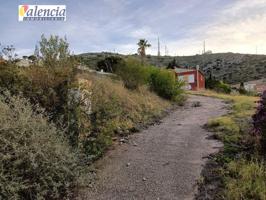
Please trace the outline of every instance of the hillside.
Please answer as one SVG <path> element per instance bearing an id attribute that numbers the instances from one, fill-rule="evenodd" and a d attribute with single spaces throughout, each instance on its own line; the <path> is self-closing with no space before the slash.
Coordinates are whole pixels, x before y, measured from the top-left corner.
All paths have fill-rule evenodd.
<path id="1" fill-rule="evenodd" d="M 239 54 L 235 53 L 218 53 L 216 54 L 211 54 L 188 56 L 178 56 L 174 57 L 170 56 L 160 56 L 162 57 L 148 55 L 146 59 L 148 63 L 158 66 L 167 66 L 169 62 L 175 59 L 179 65 L 186 66 L 191 66 L 200 65 L 201 70 L 208 76 L 212 73 L 213 77 L 224 81 L 228 83 L 236 83 L 254 80 L 266 77 L 266 55 Z M 112 53 L 102 52 L 104 53 L 88 53 L 80 54 L 83 62 L 84 63 L 91 68 L 95 68 L 98 61 L 102 60 L 106 57 L 113 55 L 113 56 L 128 57 L 129 55 L 116 54 Z M 136 57 L 138 55 L 130 55 Z"/>

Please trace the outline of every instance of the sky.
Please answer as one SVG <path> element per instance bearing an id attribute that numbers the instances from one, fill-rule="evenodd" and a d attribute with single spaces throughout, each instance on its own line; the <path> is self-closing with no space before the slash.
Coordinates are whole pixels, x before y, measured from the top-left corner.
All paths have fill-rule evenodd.
<path id="1" fill-rule="evenodd" d="M 161 55 L 167 54 L 173 56 L 192 55 L 202 53 L 204 39 L 206 44 L 206 50 L 210 50 L 214 53 L 223 52 L 251 53 L 266 54 L 266 0 L 52 0 L 28 0 L 23 1 L 15 0 L 0 0 L 1 4 L 0 11 L 0 43 L 6 45 L 14 45 L 19 56 L 32 54 L 35 46 L 43 33 L 47 36 L 52 35 L 66 36 L 70 46 L 71 52 L 76 54 L 88 52 L 100 52 L 104 51 L 128 54 L 136 53 L 137 49 L 137 43 L 140 38 L 146 38 L 152 46 L 147 49 L 147 54 L 157 55 L 157 41 L 159 36 L 161 47 Z M 66 5 L 66 9 L 67 21 L 18 22 L 18 5 L 25 5 L 23 4 Z"/>

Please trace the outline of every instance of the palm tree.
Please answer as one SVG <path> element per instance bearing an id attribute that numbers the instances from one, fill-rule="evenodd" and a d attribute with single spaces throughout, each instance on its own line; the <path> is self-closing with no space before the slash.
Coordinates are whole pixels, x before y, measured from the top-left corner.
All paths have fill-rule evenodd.
<path id="1" fill-rule="evenodd" d="M 151 43 L 150 45 L 147 40 L 143 39 L 140 39 L 138 43 L 137 42 L 138 47 L 139 45 L 138 52 L 141 57 L 142 63 L 143 65 L 144 58 L 146 55 L 146 48 L 151 47 Z"/>

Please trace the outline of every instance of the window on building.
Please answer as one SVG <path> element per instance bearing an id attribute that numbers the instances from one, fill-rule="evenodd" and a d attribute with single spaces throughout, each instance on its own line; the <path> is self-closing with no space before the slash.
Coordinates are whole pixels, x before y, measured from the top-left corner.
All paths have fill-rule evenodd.
<path id="1" fill-rule="evenodd" d="M 178 76 L 178 80 L 181 81 L 185 81 L 184 76 Z"/>
<path id="2" fill-rule="evenodd" d="M 188 78 L 188 83 L 194 83 L 195 82 L 195 78 L 193 73 L 192 75 L 189 75 Z"/>

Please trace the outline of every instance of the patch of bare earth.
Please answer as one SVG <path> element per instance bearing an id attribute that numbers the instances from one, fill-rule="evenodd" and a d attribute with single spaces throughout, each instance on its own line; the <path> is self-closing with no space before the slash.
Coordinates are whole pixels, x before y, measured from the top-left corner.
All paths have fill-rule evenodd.
<path id="1" fill-rule="evenodd" d="M 198 96 L 191 96 L 184 107 L 179 108 L 160 121 L 162 123 L 151 126 L 147 129 L 130 136 L 129 142 L 121 145 L 108 152 L 105 156 L 93 165 L 97 170 L 96 178 L 92 186 L 81 190 L 78 199 L 99 200 L 162 200 L 178 200 L 193 199 L 197 189 L 197 181 L 200 180 L 200 175 L 204 165 L 207 160 L 207 156 L 218 151 L 222 144 L 217 141 L 208 139 L 209 133 L 202 127 L 208 120 L 226 113 L 225 105 L 221 100 L 213 98 Z"/>

